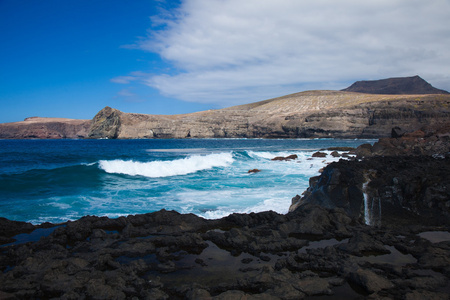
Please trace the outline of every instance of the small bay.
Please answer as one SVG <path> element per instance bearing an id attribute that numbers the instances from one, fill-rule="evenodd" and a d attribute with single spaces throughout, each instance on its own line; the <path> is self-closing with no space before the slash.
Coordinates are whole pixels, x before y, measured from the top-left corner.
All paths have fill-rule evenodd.
<path id="1" fill-rule="evenodd" d="M 303 192 L 308 186 L 309 177 L 319 175 L 318 171 L 328 163 L 339 159 L 328 154 L 325 158 L 313 158 L 312 154 L 318 150 L 333 147 L 355 147 L 364 143 L 373 143 L 373 140 L 297 139 L 151 139 L 147 140 L 0 140 L 0 217 L 37 224 L 45 222 L 57 223 L 78 219 L 85 215 L 116 217 L 156 211 L 161 209 L 175 210 L 181 213 L 192 213 L 207 218 L 219 218 L 235 212 L 246 213 L 271 210 L 281 213 L 287 213 L 292 197 Z M 289 161 L 271 161 L 275 157 L 296 154 L 299 158 Z M 254 168 L 261 171 L 256 173 L 247 173 Z"/>

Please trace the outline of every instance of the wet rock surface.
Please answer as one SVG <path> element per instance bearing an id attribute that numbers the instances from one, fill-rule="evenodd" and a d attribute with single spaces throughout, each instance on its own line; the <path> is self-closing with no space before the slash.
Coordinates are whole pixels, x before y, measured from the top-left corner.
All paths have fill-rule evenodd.
<path id="1" fill-rule="evenodd" d="M 149 214 L 124 217 L 114 219 L 87 216 L 77 221 L 61 224 L 48 234 L 44 235 L 37 241 L 6 244 L 0 247 L 0 290 L 2 299 L 46 299 L 50 298 L 71 299 L 309 299 L 326 295 L 338 297 L 347 296 L 355 299 L 388 297 L 404 299 L 426 295 L 431 299 L 445 299 L 450 291 L 449 279 L 450 275 L 450 239 L 433 243 L 418 234 L 424 231 L 450 231 L 450 225 L 424 226 L 416 224 L 382 227 L 366 226 L 360 219 L 351 217 L 341 208 L 331 209 L 311 204 L 307 204 L 285 216 L 272 212 L 231 215 L 218 220 L 206 220 L 193 215 L 184 215 L 171 211 L 161 211 Z M 18 226 L 16 231 L 1 231 L 5 238 L 12 238 L 23 229 Z M 7 220 L 1 219 L 0 224 L 6 224 Z"/>

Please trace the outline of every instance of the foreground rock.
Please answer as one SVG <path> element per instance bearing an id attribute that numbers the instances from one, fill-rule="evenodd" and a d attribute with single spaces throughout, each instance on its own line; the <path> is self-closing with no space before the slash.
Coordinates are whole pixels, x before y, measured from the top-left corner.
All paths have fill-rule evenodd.
<path id="1" fill-rule="evenodd" d="M 207 220 L 191 215 L 182 215 L 175 212 L 164 211 L 115 219 L 88 217 L 56 226 L 38 241 L 0 247 L 0 296 L 4 299 L 23 299 L 50 298 L 73 299 L 216 299 L 246 298 L 253 299 L 300 299 L 310 296 L 328 295 L 353 297 L 398 298 L 427 295 L 433 299 L 447 299 L 449 290 L 450 264 L 450 241 L 432 243 L 416 234 L 431 230 L 450 230 L 449 226 L 407 226 L 381 229 L 362 224 L 359 219 L 349 217 L 342 208 L 329 209 L 313 205 L 305 205 L 300 209 L 286 215 L 269 212 L 254 214 L 234 214 L 219 220 Z M 14 233 L 9 230 L 0 233 L 9 237 Z"/>
<path id="2" fill-rule="evenodd" d="M 304 204 L 311 203 L 331 208 L 340 207 L 344 209 L 348 215 L 358 218 L 371 225 L 383 225 L 397 224 L 401 222 L 411 223 L 415 220 L 421 224 L 450 224 L 450 135 L 437 131 L 427 133 L 421 130 L 403 135 L 399 138 L 385 138 L 381 139 L 373 145 L 367 144 L 359 146 L 355 151 L 358 159 L 350 161 L 345 159 L 329 165 L 323 170 L 321 175 L 310 179 L 310 187 L 304 192 L 303 197 L 296 197 L 290 209 L 292 211 Z"/>

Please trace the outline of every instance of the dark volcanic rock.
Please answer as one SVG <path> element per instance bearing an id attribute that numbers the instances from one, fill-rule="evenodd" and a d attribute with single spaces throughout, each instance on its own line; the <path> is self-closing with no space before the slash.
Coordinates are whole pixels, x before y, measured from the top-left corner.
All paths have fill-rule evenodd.
<path id="1" fill-rule="evenodd" d="M 0 236 L 7 237 L 11 237 L 18 234 L 23 233 L 30 232 L 36 228 L 35 226 L 34 226 L 30 223 L 15 221 L 13 221 L 3 218 L 0 217 Z"/>
<path id="2" fill-rule="evenodd" d="M 5 299 L 46 299 L 50 298 L 73 299 L 225 299 L 235 298 L 262 299 L 299 299 L 309 296 L 327 295 L 360 298 L 370 293 L 373 297 L 403 298 L 408 294 L 437 296 L 446 294 L 450 275 L 448 255 L 450 242 L 431 243 L 415 234 L 420 231 L 408 229 L 378 229 L 361 224 L 357 219 L 349 217 L 341 208 L 329 209 L 307 203 L 287 216 L 271 212 L 244 214 L 233 214 L 220 220 L 207 220 L 191 215 L 182 215 L 175 212 L 164 211 L 115 219 L 88 217 L 61 225 L 47 236 L 43 236 L 39 241 L 0 247 L 0 296 Z M 391 257 L 393 249 L 392 244 L 403 251 L 394 254 L 400 257 L 400 263 L 387 259 L 382 265 L 368 253 Z M 426 227 L 426 230 L 450 230 L 442 225 L 438 227 Z M 408 257 L 407 265 L 402 263 L 403 257 Z M 351 286 L 359 286 L 354 291 Z"/>
<path id="3" fill-rule="evenodd" d="M 291 155 L 290 155 L 286 157 L 276 157 L 270 160 L 275 161 L 288 161 L 297 159 L 299 157 L 295 154 Z"/>
<path id="4" fill-rule="evenodd" d="M 450 152 L 450 135 L 446 134 L 433 134 L 427 133 L 421 130 L 418 130 L 410 133 L 405 133 L 399 138 L 380 138 L 374 145 L 366 144 L 360 145 L 355 151 L 358 158 L 378 156 L 419 156 L 421 155 L 445 158 Z"/>
<path id="5" fill-rule="evenodd" d="M 358 299 L 448 299 L 450 292 L 450 238 L 435 240 L 429 236 L 450 234 L 450 163 L 447 134 L 430 134 L 426 131 L 404 134 L 402 138 L 381 140 L 376 145 L 365 145 L 357 149 L 360 158 L 351 161 L 343 160 L 327 165 L 321 176 L 310 178 L 310 186 L 304 194 L 293 198 L 292 211 L 285 215 L 272 212 L 233 214 L 219 220 L 207 220 L 191 214 L 186 215 L 164 210 L 152 213 L 110 219 L 106 217 L 87 216 L 75 221 L 57 225 L 43 224 L 38 226 L 0 218 L 0 241 L 5 242 L 0 248 L 0 299 L 300 299 L 327 295 L 333 298 Z M 33 233 L 46 228 L 51 230 L 39 234 L 40 239 L 26 239 L 21 233 Z M 420 150 L 405 151 L 411 147 Z"/>
<path id="6" fill-rule="evenodd" d="M 364 93 L 375 94 L 448 94 L 447 91 L 435 88 L 430 84 L 418 76 L 409 77 L 393 78 L 379 80 L 367 81 L 358 81 L 354 83 L 349 87 L 341 91 Z"/>
<path id="7" fill-rule="evenodd" d="M 403 133 L 400 138 L 382 138 L 373 145 L 365 144 L 358 147 L 355 152 L 359 160 L 350 161 L 344 160 L 328 165 L 318 177 L 311 178 L 309 187 L 302 197 L 293 198 L 291 212 L 307 203 L 311 203 L 329 208 L 341 207 L 349 215 L 371 225 L 393 225 L 401 223 L 415 224 L 414 222 L 437 225 L 442 224 L 450 225 L 450 138 L 447 134 L 426 133 L 420 130 L 410 133 Z"/>
<path id="8" fill-rule="evenodd" d="M 293 210 L 305 203 L 311 203 L 330 208 L 339 207 L 345 209 L 346 213 L 355 218 L 369 218 L 372 225 L 381 224 L 396 224 L 400 222 L 430 224 L 436 225 L 443 224 L 450 224 L 450 158 L 436 158 L 424 156 L 416 157 L 373 157 L 369 160 L 357 161 L 347 161 L 343 160 L 331 164 L 324 169 L 321 175 L 312 181 L 310 186 L 301 199 L 296 200 L 290 209 Z M 371 207 L 369 216 L 366 208 L 367 204 Z"/>
<path id="9" fill-rule="evenodd" d="M 312 154 L 312 157 L 322 158 L 327 156 L 327 154 L 323 152 L 316 152 Z"/>

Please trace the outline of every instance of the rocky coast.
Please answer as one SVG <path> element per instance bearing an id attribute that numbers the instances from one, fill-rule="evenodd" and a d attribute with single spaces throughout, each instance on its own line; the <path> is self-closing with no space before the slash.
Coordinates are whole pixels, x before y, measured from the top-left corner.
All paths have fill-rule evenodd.
<path id="1" fill-rule="evenodd" d="M 450 93 L 437 89 L 418 76 L 412 77 L 383 79 L 376 81 L 359 81 L 341 91 L 322 90 L 302 92 L 248 104 L 224 108 L 177 115 L 161 115 L 123 112 L 115 108 L 105 107 L 98 112 L 92 120 L 77 120 L 50 118 L 27 118 L 26 121 L 0 124 L 0 139 L 26 139 L 30 138 L 51 139 L 64 138 L 129 139 L 240 138 L 372 138 L 389 137 L 393 127 L 400 127 L 408 131 L 414 131 L 431 124 L 440 126 L 450 118 Z"/>
<path id="2" fill-rule="evenodd" d="M 448 299 L 450 294 L 450 138 L 445 125 L 408 134 L 398 127 L 392 130 L 392 137 L 381 139 L 373 145 L 363 145 L 351 151 L 354 157 L 342 159 L 327 166 L 318 177 L 311 178 L 309 188 L 300 196 L 294 196 L 290 212 L 285 215 L 269 212 L 231 215 L 222 219 L 212 220 L 165 210 L 142 215 L 132 215 L 115 219 L 87 216 L 75 221 L 58 224 L 47 223 L 39 225 L 0 219 L 0 299 Z"/>

